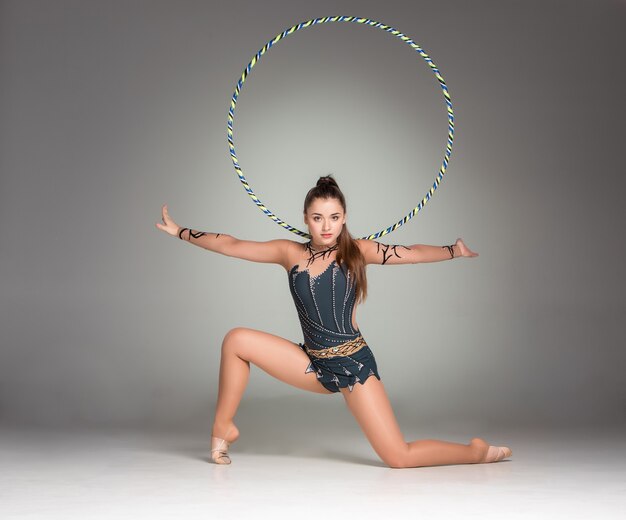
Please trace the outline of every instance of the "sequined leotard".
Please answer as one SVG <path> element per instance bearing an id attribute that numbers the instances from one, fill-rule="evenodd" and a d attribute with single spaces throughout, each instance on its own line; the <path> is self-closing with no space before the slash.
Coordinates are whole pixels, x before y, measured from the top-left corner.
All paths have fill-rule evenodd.
<path id="1" fill-rule="evenodd" d="M 299 316 L 305 342 L 298 344 L 311 360 L 304 373 L 315 371 L 318 379 L 323 386 L 333 392 L 339 392 L 339 388 L 348 387 L 351 392 L 356 381 L 362 384 L 372 374 L 380 380 L 374 356 L 367 344 L 355 352 L 348 355 L 325 358 L 320 358 L 308 353 L 307 349 L 314 351 L 337 346 L 358 338 L 364 343 L 360 331 L 353 327 L 352 314 L 355 302 L 355 282 L 345 263 L 340 266 L 333 259 L 319 275 L 310 275 L 308 270 L 298 270 L 298 263 L 288 273 L 291 293 Z"/>

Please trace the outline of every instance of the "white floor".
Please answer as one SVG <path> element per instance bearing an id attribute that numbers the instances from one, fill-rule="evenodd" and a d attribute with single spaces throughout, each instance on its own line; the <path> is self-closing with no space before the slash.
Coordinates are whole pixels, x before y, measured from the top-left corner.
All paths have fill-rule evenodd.
<path id="1" fill-rule="evenodd" d="M 222 466 L 210 463 L 207 439 L 202 435 L 123 432 L 115 433 L 1 429 L 0 434 L 0 519 L 155 519 L 289 518 L 350 519 L 421 517 L 425 518 L 538 519 L 626 519 L 626 439 L 622 431 L 499 432 L 486 438 L 505 439 L 514 452 L 512 459 L 492 464 L 453 465 L 392 470 L 381 463 L 363 437 L 316 439 L 282 441 L 282 446 L 265 442 L 261 448 L 256 446 L 249 431 L 231 449 L 232 465 Z"/>

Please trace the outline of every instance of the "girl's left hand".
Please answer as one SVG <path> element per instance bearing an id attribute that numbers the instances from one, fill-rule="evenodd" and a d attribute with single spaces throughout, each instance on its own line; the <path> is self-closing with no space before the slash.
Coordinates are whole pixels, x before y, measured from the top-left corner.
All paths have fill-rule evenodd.
<path id="1" fill-rule="evenodd" d="M 470 250 L 465 244 L 461 238 L 458 238 L 455 244 L 457 246 L 458 246 L 462 257 L 473 257 L 478 256 L 478 253 L 476 253 Z"/>
<path id="2" fill-rule="evenodd" d="M 164 231 L 173 236 L 177 236 L 180 228 L 173 220 L 169 215 L 167 206 L 165 203 L 162 207 L 162 216 L 163 224 L 159 223 L 156 223 L 156 227 Z"/>

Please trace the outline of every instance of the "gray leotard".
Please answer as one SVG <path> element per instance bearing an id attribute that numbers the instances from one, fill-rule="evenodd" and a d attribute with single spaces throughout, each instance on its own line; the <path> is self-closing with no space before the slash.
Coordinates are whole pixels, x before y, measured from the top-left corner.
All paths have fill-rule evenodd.
<path id="1" fill-rule="evenodd" d="M 299 265 L 295 265 L 288 273 L 291 293 L 298 313 L 304 337 L 304 343 L 298 344 L 306 354 L 305 345 L 310 349 L 321 349 L 336 346 L 361 336 L 360 330 L 354 328 L 352 322 L 352 314 L 355 302 L 355 281 L 344 262 L 340 267 L 334 259 L 324 271 L 317 275 L 311 276 L 307 270 L 298 271 Z M 310 363 L 305 372 L 316 371 L 318 378 L 324 387 L 334 392 L 338 392 L 340 388 L 348 386 L 350 392 L 357 381 L 362 384 L 370 375 L 374 375 L 380 380 L 374 356 L 368 345 L 347 356 L 322 359 L 309 355 Z"/>

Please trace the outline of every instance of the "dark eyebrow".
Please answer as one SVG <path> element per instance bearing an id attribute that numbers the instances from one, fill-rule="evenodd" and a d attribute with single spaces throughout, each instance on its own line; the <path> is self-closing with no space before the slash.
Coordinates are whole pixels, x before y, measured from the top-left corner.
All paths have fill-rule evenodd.
<path id="1" fill-rule="evenodd" d="M 318 213 L 313 213 L 313 215 L 317 215 L 322 216 L 322 214 Z M 338 215 L 339 215 L 341 214 L 337 212 L 337 213 L 332 214 L 331 216 Z"/>

